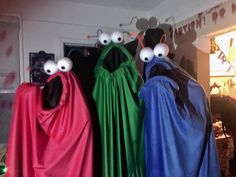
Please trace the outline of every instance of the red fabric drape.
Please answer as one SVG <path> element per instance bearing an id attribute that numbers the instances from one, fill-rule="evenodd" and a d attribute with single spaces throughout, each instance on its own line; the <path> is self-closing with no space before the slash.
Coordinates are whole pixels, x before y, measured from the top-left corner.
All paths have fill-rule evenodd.
<path id="1" fill-rule="evenodd" d="M 59 72 L 49 78 L 48 82 L 56 76 L 60 77 L 63 85 L 63 89 L 60 101 L 57 107 L 49 110 L 42 109 L 42 91 L 39 86 L 31 84 L 23 84 L 17 89 L 14 106 L 14 110 L 9 141 L 6 164 L 7 166 L 7 170 L 6 177 L 92 177 L 92 155 L 93 139 L 91 122 L 89 112 L 83 95 L 81 91 L 81 87 L 76 78 L 71 72 L 65 73 Z"/>

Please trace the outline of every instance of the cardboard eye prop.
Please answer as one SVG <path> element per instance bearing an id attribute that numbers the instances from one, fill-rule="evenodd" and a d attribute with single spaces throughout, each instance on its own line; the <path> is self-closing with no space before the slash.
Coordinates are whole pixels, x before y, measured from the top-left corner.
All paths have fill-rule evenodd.
<path id="1" fill-rule="evenodd" d="M 164 58 L 168 55 L 169 51 L 169 47 L 164 43 L 161 43 L 157 44 L 154 48 L 154 55 L 159 58 Z"/>
<path id="2" fill-rule="evenodd" d="M 45 62 L 44 67 L 44 71 L 46 74 L 51 75 L 55 74 L 58 70 L 56 62 L 55 62 L 51 60 L 47 60 L 49 61 Z"/>
<path id="3" fill-rule="evenodd" d="M 123 33 L 119 31 L 114 31 L 111 36 L 111 40 L 115 43 L 122 43 L 124 39 Z"/>
<path id="4" fill-rule="evenodd" d="M 73 66 L 73 64 L 71 60 L 72 59 L 70 59 L 66 57 L 64 58 L 62 58 L 58 61 L 57 66 L 58 69 L 63 72 L 67 72 L 71 70 Z"/>
<path id="5" fill-rule="evenodd" d="M 154 53 L 152 49 L 148 47 L 144 47 L 146 48 L 141 49 L 140 54 L 140 59 L 144 62 L 149 62 L 153 59 L 154 55 Z"/>
<path id="6" fill-rule="evenodd" d="M 111 41 L 111 36 L 107 33 L 102 33 L 99 37 L 99 42 L 103 45 L 108 45 Z"/>

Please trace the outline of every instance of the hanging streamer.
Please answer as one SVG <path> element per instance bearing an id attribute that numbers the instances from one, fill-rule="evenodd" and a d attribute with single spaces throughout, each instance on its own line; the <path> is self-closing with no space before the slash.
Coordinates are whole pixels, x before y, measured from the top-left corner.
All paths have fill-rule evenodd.
<path id="1" fill-rule="evenodd" d="M 210 54 L 215 54 L 216 52 L 220 52 L 217 58 L 222 61 L 222 63 L 223 65 L 226 61 L 229 65 L 229 68 L 225 71 L 229 72 L 231 68 L 236 69 L 236 67 L 233 65 L 231 63 L 227 58 L 226 56 L 219 46 L 215 41 L 215 38 L 213 38 L 209 41 L 211 42 L 211 47 Z"/>

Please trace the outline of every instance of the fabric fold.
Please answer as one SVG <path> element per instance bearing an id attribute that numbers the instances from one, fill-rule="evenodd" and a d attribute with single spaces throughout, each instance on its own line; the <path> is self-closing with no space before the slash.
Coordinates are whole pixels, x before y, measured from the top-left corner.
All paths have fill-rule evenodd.
<path id="1" fill-rule="evenodd" d="M 146 172 L 146 177 L 171 177 L 175 176 L 182 177 L 220 177 L 219 168 L 216 150 L 210 110 L 208 101 L 205 93 L 201 85 L 181 68 L 171 61 L 167 59 L 153 57 L 155 58 L 147 64 L 146 71 L 146 76 L 147 80 L 141 89 L 140 96 L 143 100 L 145 104 L 145 121 L 144 125 L 145 135 L 145 150 Z M 149 75 L 155 66 L 156 73 Z"/>
<path id="2" fill-rule="evenodd" d="M 103 50 L 96 67 L 95 70 L 96 83 L 93 92 L 93 96 L 96 102 L 99 118 L 101 132 L 102 148 L 102 165 L 103 177 L 122 177 L 126 176 L 139 177 L 144 177 L 145 172 L 144 161 L 143 113 L 142 109 L 142 105 L 138 97 L 138 81 L 139 77 L 133 58 L 123 46 L 116 44 L 110 44 Z M 127 60 L 123 61 L 115 71 L 110 72 L 103 67 L 103 61 L 112 48 L 116 48 L 126 56 Z"/>
<path id="3" fill-rule="evenodd" d="M 42 102 L 42 90 L 36 85 L 24 83 L 20 85 L 16 93 L 14 108 L 14 113 L 12 122 L 6 162 L 7 169 L 6 177 L 66 177 L 93 177 L 93 137 L 90 116 L 80 85 L 74 74 L 69 72 L 65 73 L 59 72 L 49 78 L 48 82 L 55 77 L 59 76 L 63 84 L 62 94 L 58 106 L 51 109 L 44 109 Z"/>

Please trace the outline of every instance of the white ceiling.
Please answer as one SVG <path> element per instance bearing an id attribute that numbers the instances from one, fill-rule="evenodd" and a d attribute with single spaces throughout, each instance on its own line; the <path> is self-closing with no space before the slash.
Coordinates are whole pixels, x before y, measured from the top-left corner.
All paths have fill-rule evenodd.
<path id="1" fill-rule="evenodd" d="M 118 8 L 134 10 L 147 11 L 152 9 L 159 5 L 162 2 L 166 0 L 63 0 L 66 1 L 71 1 L 76 2 L 89 4 L 103 6 Z"/>

